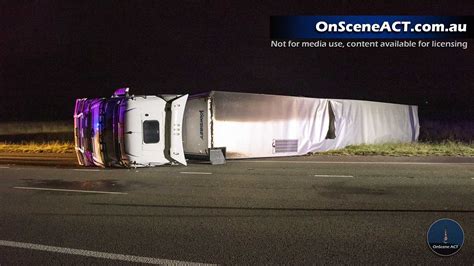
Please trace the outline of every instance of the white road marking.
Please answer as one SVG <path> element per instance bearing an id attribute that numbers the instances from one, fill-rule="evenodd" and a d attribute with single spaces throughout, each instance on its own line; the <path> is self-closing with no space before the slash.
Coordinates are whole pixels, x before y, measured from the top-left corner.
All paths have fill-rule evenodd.
<path id="1" fill-rule="evenodd" d="M 213 173 L 207 172 L 179 172 L 182 174 L 188 174 L 203 175 L 210 175 Z"/>
<path id="2" fill-rule="evenodd" d="M 214 264 L 207 264 L 184 261 L 163 259 L 150 257 L 144 257 L 138 256 L 113 253 L 102 252 L 80 249 L 69 248 L 36 244 L 30 243 L 0 240 L 0 246 L 19 248 L 34 250 L 66 254 L 97 258 L 106 259 L 136 263 L 156 264 L 161 265 L 216 265 Z"/>
<path id="3" fill-rule="evenodd" d="M 316 177 L 341 177 L 352 178 L 355 176 L 349 175 L 313 175 Z"/>
<path id="4" fill-rule="evenodd" d="M 284 161 L 256 160 L 236 160 L 231 163 L 237 162 L 238 163 L 284 163 L 307 164 L 378 164 L 385 165 L 383 164 L 404 165 L 448 165 L 452 164 L 454 165 L 458 164 L 465 165 L 474 165 L 474 163 L 464 162 L 453 163 L 451 162 L 367 162 L 357 161 L 353 162 L 347 161 Z"/>
<path id="5" fill-rule="evenodd" d="M 7 169 L 11 167 L 5 166 L 0 166 L 0 169 Z"/>
<path id="6" fill-rule="evenodd" d="M 106 194 L 108 194 L 125 195 L 129 193 L 119 192 L 99 191 L 86 190 L 82 190 L 62 189 L 44 188 L 34 187 L 12 187 L 16 189 L 33 190 L 51 191 L 68 192 L 87 193 Z"/>
<path id="7" fill-rule="evenodd" d="M 94 172 L 98 172 L 102 170 L 97 169 L 72 169 L 75 171 L 85 171 Z"/>

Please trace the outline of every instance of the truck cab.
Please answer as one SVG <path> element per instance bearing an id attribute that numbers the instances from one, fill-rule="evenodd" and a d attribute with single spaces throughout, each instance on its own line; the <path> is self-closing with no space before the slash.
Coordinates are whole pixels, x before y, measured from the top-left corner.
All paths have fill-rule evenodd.
<path id="1" fill-rule="evenodd" d="M 186 165 L 182 141 L 182 124 L 184 111 L 188 95 L 139 96 L 129 95 L 129 88 L 117 89 L 111 98 L 91 99 L 77 99 L 74 114 L 75 149 L 79 164 L 86 166 L 113 167 L 145 167 L 156 166 L 171 163 Z"/>

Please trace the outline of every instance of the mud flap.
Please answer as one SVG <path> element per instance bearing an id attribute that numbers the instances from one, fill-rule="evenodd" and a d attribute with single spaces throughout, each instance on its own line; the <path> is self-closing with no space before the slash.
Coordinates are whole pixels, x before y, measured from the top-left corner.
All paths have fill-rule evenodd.
<path id="1" fill-rule="evenodd" d="M 187 164 L 185 159 L 182 138 L 182 126 L 184 113 L 188 95 L 186 94 L 176 99 L 171 102 L 171 123 L 170 154 L 171 158 L 177 162 L 181 164 L 186 166 Z"/>

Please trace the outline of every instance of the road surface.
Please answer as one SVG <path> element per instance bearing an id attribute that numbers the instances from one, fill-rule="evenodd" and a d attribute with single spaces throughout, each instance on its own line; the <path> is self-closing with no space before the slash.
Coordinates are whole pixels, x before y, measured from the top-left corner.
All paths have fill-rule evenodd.
<path id="1" fill-rule="evenodd" d="M 167 166 L 150 169 L 112 169 L 82 168 L 75 165 L 73 156 L 32 155 L 28 156 L 5 154 L 0 156 L 0 265 L 33 264 L 131 264 L 144 263 L 167 264 L 204 263 L 213 264 L 319 264 L 364 263 L 412 264 L 445 263 L 474 264 L 474 158 L 400 158 L 378 157 L 306 157 L 229 161 L 224 165 L 213 166 L 201 163 L 192 163 L 188 167 Z M 426 231 L 435 220 L 446 217 L 457 220 L 465 231 L 465 243 L 460 252 L 451 257 L 439 257 L 430 251 L 426 242 Z"/>

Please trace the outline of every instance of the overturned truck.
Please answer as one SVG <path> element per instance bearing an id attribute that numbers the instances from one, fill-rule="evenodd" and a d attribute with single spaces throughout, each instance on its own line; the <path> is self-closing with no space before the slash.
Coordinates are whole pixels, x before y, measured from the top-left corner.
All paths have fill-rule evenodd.
<path id="1" fill-rule="evenodd" d="M 185 95 L 137 96 L 128 94 L 128 89 L 117 90 L 111 98 L 77 99 L 74 116 L 75 126 L 75 144 L 79 165 L 109 167 L 117 166 L 130 167 L 156 166 L 168 163 L 177 163 L 186 165 L 186 158 L 208 158 L 212 150 L 220 149 L 227 159 L 287 156 L 303 155 L 311 152 L 333 150 L 356 144 L 369 144 L 393 142 L 415 142 L 419 134 L 419 124 L 417 106 L 354 100 L 326 99 L 217 91 L 189 96 Z"/>

